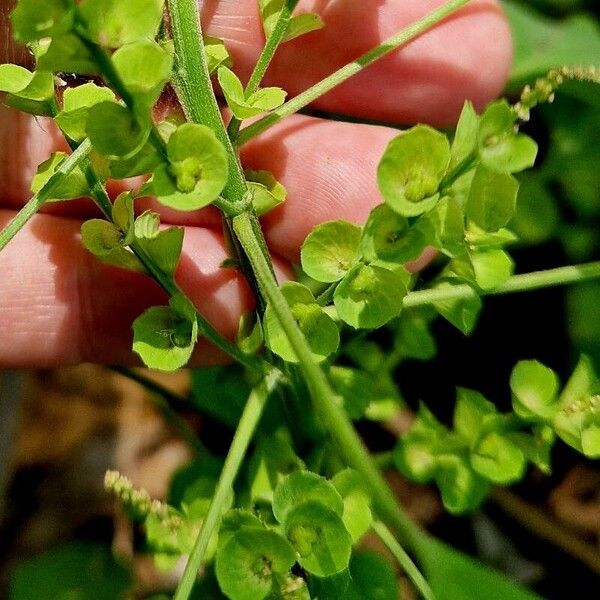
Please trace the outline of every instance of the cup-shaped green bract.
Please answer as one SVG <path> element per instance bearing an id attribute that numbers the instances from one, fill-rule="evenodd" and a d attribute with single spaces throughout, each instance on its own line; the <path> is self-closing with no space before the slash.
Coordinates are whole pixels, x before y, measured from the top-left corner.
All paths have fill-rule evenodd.
<path id="1" fill-rule="evenodd" d="M 125 2 L 121 0 L 84 0 L 79 8 L 84 24 L 84 32 L 87 37 L 98 44 L 111 48 L 117 48 L 126 44 L 142 40 L 153 39 L 157 34 L 163 15 L 164 0 L 129 0 Z"/>
<path id="2" fill-rule="evenodd" d="M 301 260 L 303 269 L 309 276 L 318 281 L 328 283 L 339 281 L 355 263 L 358 257 L 358 247 L 361 234 L 361 228 L 346 221 L 337 220 L 324 223 L 317 226 L 306 238 L 301 249 Z"/>
<path id="3" fill-rule="evenodd" d="M 283 525 L 286 536 L 294 548 L 298 556 L 298 562 L 308 572 L 319 577 L 328 577 L 347 568 L 350 560 L 352 545 L 352 538 L 346 529 L 340 516 L 335 512 L 318 501 L 309 501 L 298 505 L 287 514 Z"/>
<path id="4" fill-rule="evenodd" d="M 170 301 L 169 306 L 153 307 L 145 311 L 133 324 L 133 350 L 140 355 L 145 364 L 150 368 L 165 371 L 175 370 L 185 365 L 191 356 L 198 336 L 198 327 L 194 307 L 182 296 L 173 296 Z"/>
<path id="5" fill-rule="evenodd" d="M 474 154 L 477 146 L 477 135 L 479 127 L 479 118 L 471 102 L 467 100 L 463 106 L 455 132 L 451 147 L 451 160 L 449 166 L 449 171 L 461 166 L 475 158 Z"/>
<path id="6" fill-rule="evenodd" d="M 321 362 L 337 350 L 339 343 L 339 330 L 332 318 L 317 304 L 310 290 L 301 284 L 294 282 L 287 282 L 280 288 L 291 309 L 292 313 L 312 352 L 314 360 Z M 298 362 L 298 359 L 287 337 L 281 328 L 279 321 L 272 306 L 268 305 L 263 318 L 263 325 L 266 345 L 274 352 L 288 362 Z"/>
<path id="7" fill-rule="evenodd" d="M 410 227 L 408 220 L 394 211 L 385 203 L 372 210 L 362 233 L 360 241 L 360 252 L 366 261 L 381 261 L 394 264 L 403 264 L 419 257 L 426 246 L 427 241 L 424 231 L 418 227 Z"/>
<path id="8" fill-rule="evenodd" d="M 89 109 L 93 106 L 102 102 L 115 102 L 115 96 L 109 88 L 97 86 L 95 83 L 90 82 L 82 85 L 65 89 L 63 96 L 63 109 L 55 118 L 56 122 L 65 135 L 75 141 L 81 142 L 86 136 L 86 126 L 88 117 Z"/>
<path id="9" fill-rule="evenodd" d="M 94 147 L 104 156 L 117 159 L 130 157 L 141 149 L 147 139 L 150 132 L 150 122 L 142 123 L 132 111 L 126 107 L 113 102 L 100 102 L 89 108 L 88 117 L 86 125 L 86 133 Z"/>
<path id="10" fill-rule="evenodd" d="M 513 410 L 523 418 L 534 418 L 546 422 L 551 422 L 559 408 L 557 403 L 559 387 L 559 379 L 554 371 L 537 361 L 528 360 L 519 362 L 514 368 L 511 374 L 510 380 L 513 402 Z"/>
<path id="11" fill-rule="evenodd" d="M 451 299 L 436 301 L 434 304 L 435 309 L 448 321 L 464 334 L 468 335 L 472 332 L 474 328 L 483 305 L 480 296 L 474 294 L 472 297 L 466 298 Z M 443 280 L 434 286 L 436 289 L 445 288 L 450 288 L 457 285 L 461 285 L 461 281 L 457 279 Z"/>
<path id="12" fill-rule="evenodd" d="M 245 170 L 245 175 L 249 189 L 253 194 L 252 203 L 255 211 L 258 216 L 263 216 L 284 202 L 287 196 L 287 192 L 284 186 L 276 180 L 274 176 L 268 171 L 263 171 Z"/>
<path id="13" fill-rule="evenodd" d="M 83 75 L 99 75 L 99 68 L 90 50 L 79 35 L 70 32 L 66 32 L 59 35 L 53 36 L 49 44 L 43 46 L 43 52 L 39 53 L 38 64 L 38 68 L 50 71 L 56 73 L 75 73 Z"/>
<path id="14" fill-rule="evenodd" d="M 505 100 L 500 100 L 491 104 L 481 116 L 477 138 L 480 159 L 484 165 L 491 169 L 499 172 L 508 173 L 518 172 L 530 167 L 534 164 L 537 153 L 537 145 L 534 140 L 523 134 L 515 132 L 516 114 Z"/>
<path id="15" fill-rule="evenodd" d="M 12 32 L 17 40 L 23 42 L 33 42 L 66 31 L 72 27 L 74 20 L 73 0 L 19 0 L 11 14 Z"/>
<path id="16" fill-rule="evenodd" d="M 483 290 L 491 290 L 501 285 L 511 277 L 514 271 L 514 261 L 508 253 L 499 248 L 490 248 L 475 251 L 470 254 L 470 259 L 474 272 L 476 282 L 479 288 Z"/>
<path id="17" fill-rule="evenodd" d="M 209 127 L 202 125 L 187 123 L 182 125 L 170 136 L 167 146 L 169 164 L 160 165 L 153 174 L 151 189 L 161 203 L 172 208 L 187 211 L 199 209 L 209 204 L 217 198 L 226 184 L 228 173 L 228 163 L 226 150 Z"/>
<path id="18" fill-rule="evenodd" d="M 332 479 L 332 483 L 342 498 L 344 508 L 342 516 L 343 522 L 352 538 L 353 542 L 357 542 L 370 528 L 373 520 L 373 516 L 371 510 L 371 500 L 363 480 L 357 471 L 350 469 L 346 469 L 337 473 Z"/>
<path id="19" fill-rule="evenodd" d="M 90 194 L 88 182 L 81 168 L 76 168 L 66 175 L 57 175 L 56 171 L 67 157 L 66 153 L 60 152 L 56 152 L 51 155 L 51 157 L 39 165 L 36 174 L 33 178 L 31 184 L 31 192 L 38 193 L 49 181 L 53 176 L 60 176 L 60 181 L 55 187 L 51 197 L 47 201 L 59 201 L 79 198 L 87 196 Z"/>
<path id="20" fill-rule="evenodd" d="M 156 101 L 170 77 L 173 63 L 173 57 L 168 51 L 156 42 L 149 40 L 144 40 L 128 44 L 118 49 L 112 56 L 112 62 L 123 83 L 134 96 L 137 101 L 151 107 Z"/>
<path id="21" fill-rule="evenodd" d="M 527 461 L 524 453 L 517 445 L 506 436 L 496 430 L 483 435 L 476 443 L 471 450 L 470 462 L 475 471 L 493 483 L 505 485 L 516 482 L 523 477 L 526 467 Z"/>
<path id="22" fill-rule="evenodd" d="M 376 329 L 400 314 L 403 303 L 403 299 L 407 292 L 404 279 L 400 273 L 374 265 L 359 264 L 352 268 L 337 287 L 334 296 L 334 303 L 340 318 L 345 322 L 355 328 Z"/>
<path id="23" fill-rule="evenodd" d="M 344 506 L 342 498 L 332 483 L 315 473 L 308 471 L 296 471 L 288 476 L 279 483 L 274 492 L 272 509 L 275 517 L 281 523 L 285 522 L 288 514 L 298 505 L 308 501 L 318 501 L 340 516 L 344 513 Z"/>
<path id="24" fill-rule="evenodd" d="M 0 92 L 7 92 L 4 101 L 5 105 L 30 114 L 41 116 L 52 116 L 55 105 L 55 98 L 54 79 L 52 73 L 42 70 L 32 72 L 20 66 L 11 64 L 2 64 L 0 68 Z"/>
<path id="25" fill-rule="evenodd" d="M 564 441 L 590 458 L 600 458 L 600 383 L 596 376 L 590 359 L 583 355 L 575 370 L 568 381 L 559 398 L 560 409 L 554 417 L 553 426 L 556 432 Z"/>
<path id="26" fill-rule="evenodd" d="M 253 527 L 242 527 L 230 537 L 226 544 L 220 546 L 216 556 L 215 571 L 219 585 L 223 593 L 232 600 L 261 600 L 270 594 L 276 581 L 276 575 L 285 575 L 295 562 L 295 554 L 293 549 L 283 537 L 274 531 Z"/>
<path id="27" fill-rule="evenodd" d="M 466 214 L 474 223 L 486 231 L 492 232 L 497 231 L 508 224 L 515 213 L 519 183 L 512 175 L 498 172 L 480 164 L 476 169 L 473 178 L 469 195 L 466 206 Z"/>
<path id="28" fill-rule="evenodd" d="M 246 97 L 242 83 L 233 71 L 222 65 L 218 70 L 218 80 L 228 105 L 234 115 L 237 119 L 241 120 L 255 116 L 265 111 L 274 109 L 281 105 L 285 101 L 286 93 L 284 90 L 274 87 L 260 89 Z"/>
<path id="29" fill-rule="evenodd" d="M 444 506 L 451 514 L 459 514 L 473 510 L 478 507 L 487 495 L 490 486 L 487 480 L 473 470 L 471 466 L 467 454 L 441 454 L 437 460 L 438 465 L 435 478 L 437 484 L 440 490 Z"/>
<path id="30" fill-rule="evenodd" d="M 379 188 L 388 205 L 402 216 L 416 216 L 433 208 L 439 199 L 438 188 L 447 170 L 450 159 L 450 145 L 445 135 L 425 125 L 418 125 L 393 139 L 389 144 L 379 165 L 378 172 Z"/>

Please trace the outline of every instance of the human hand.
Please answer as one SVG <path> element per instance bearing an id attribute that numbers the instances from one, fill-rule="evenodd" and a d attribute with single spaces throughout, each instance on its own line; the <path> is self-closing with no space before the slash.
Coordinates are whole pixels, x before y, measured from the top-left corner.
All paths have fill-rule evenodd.
<path id="1" fill-rule="evenodd" d="M 144 276 L 103 265 L 82 248 L 78 237 L 81 220 L 96 213 L 90 201 L 75 201 L 49 207 L 26 226 L 0 255 L 0 333 L 0 365 L 6 367 L 43 367 L 87 361 L 118 363 L 137 362 L 131 350 L 131 323 L 146 307 L 166 301 L 156 284 Z M 428 122 L 439 125 L 454 122 L 466 97 L 480 107 L 501 91 L 510 63 L 510 32 L 494 0 L 475 0 L 456 15 L 322 98 L 314 108 L 348 115 L 396 123 Z M 341 218 L 363 223 L 372 207 L 381 202 L 375 179 L 376 166 L 387 144 L 398 131 L 389 127 L 346 123 L 299 116 L 287 119 L 243 148 L 242 158 L 246 167 L 270 170 L 288 189 L 288 201 L 263 219 L 265 235 L 282 278 L 291 276 L 290 262 L 297 261 L 300 245 L 310 230 L 319 222 Z M 361 0 L 305 0 L 299 8 L 321 12 L 327 28 L 282 46 L 265 82 L 278 85 L 294 95 L 442 3 L 442 0 Z M 162 213 L 163 221 L 186 226 L 184 252 L 176 274 L 178 283 L 212 324 L 228 337 L 234 337 L 240 313 L 251 307 L 251 294 L 238 271 L 219 267 L 227 256 L 218 213 L 211 208 L 192 213 L 176 213 L 149 202 L 139 202 L 139 209 L 152 208 Z M 30 195 L 29 183 L 37 165 L 64 144 L 51 121 L 31 118 L 3 108 L 0 112 L 0 228 L 5 226 Z M 205 0 L 203 14 L 206 33 L 223 38 L 232 53 L 236 72 L 245 80 L 258 56 L 263 40 L 255 0 Z M 0 61 L 14 60 L 14 50 L 3 43 L 10 2 L 3 2 Z M 221 357 L 206 343 L 200 342 L 193 359 L 197 363 L 211 363 Z"/>

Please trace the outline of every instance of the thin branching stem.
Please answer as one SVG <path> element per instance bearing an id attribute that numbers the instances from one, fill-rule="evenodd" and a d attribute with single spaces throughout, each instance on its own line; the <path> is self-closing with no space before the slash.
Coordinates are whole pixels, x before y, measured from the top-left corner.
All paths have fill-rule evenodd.
<path id="1" fill-rule="evenodd" d="M 241 145 L 263 132 L 286 117 L 297 112 L 386 55 L 406 44 L 442 21 L 468 3 L 471 0 L 450 0 L 421 19 L 412 24 L 367 52 L 352 62 L 346 65 L 256 122 L 240 131 L 236 143 Z"/>

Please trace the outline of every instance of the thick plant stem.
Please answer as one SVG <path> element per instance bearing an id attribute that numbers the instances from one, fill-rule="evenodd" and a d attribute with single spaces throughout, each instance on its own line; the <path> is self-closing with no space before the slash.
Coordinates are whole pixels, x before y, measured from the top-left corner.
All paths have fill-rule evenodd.
<path id="1" fill-rule="evenodd" d="M 244 175 L 238 158 L 227 133 L 212 87 L 204 48 L 197 0 L 169 0 L 168 5 L 175 48 L 176 61 L 173 82 L 183 109 L 189 121 L 209 126 L 228 151 L 229 165 L 229 179 L 222 196 L 234 202 L 242 202 L 247 191 Z"/>
<path id="2" fill-rule="evenodd" d="M 38 193 L 33 196 L 0 233 L 0 250 L 1 252 L 12 239 L 40 209 L 47 200 L 51 198 L 53 193 L 63 176 L 67 175 L 77 167 L 90 153 L 92 148 L 89 140 L 86 140 L 70 155 L 60 164 L 56 171 Z"/>
<path id="3" fill-rule="evenodd" d="M 576 284 L 600 278 L 600 261 L 568 266 L 511 276 L 505 283 L 493 289 L 477 291 L 468 284 L 462 284 L 450 287 L 436 288 L 415 291 L 407 294 L 404 299 L 404 308 L 411 308 L 442 301 L 467 299 L 479 296 L 500 295 L 531 291 L 543 288 Z"/>
<path id="4" fill-rule="evenodd" d="M 418 569 L 412 559 L 400 545 L 386 526 L 382 522 L 376 521 L 372 524 L 372 528 L 385 545 L 390 551 L 402 569 L 418 590 L 423 599 L 428 600 L 435 600 L 435 596 L 424 577 Z"/>
<path id="5" fill-rule="evenodd" d="M 252 223 L 247 214 L 241 214 L 233 219 L 234 230 L 247 254 L 262 291 L 273 310 L 297 357 L 316 409 L 323 419 L 324 423 L 348 464 L 362 474 L 373 496 L 377 511 L 382 518 L 392 525 L 408 548 L 416 550 L 422 535 L 412 521 L 403 513 L 396 500 L 371 459 L 369 454 L 342 408 L 334 401 L 335 395 L 323 371 L 316 363 L 302 333 L 299 329 L 289 307 L 274 278 L 255 237 Z"/>
<path id="6" fill-rule="evenodd" d="M 250 77 L 244 91 L 247 97 L 256 92 L 279 46 L 282 42 L 288 29 L 292 13 L 297 5 L 299 0 L 287 0 L 281 10 L 275 27 L 269 36 Z M 234 116 L 228 126 L 228 134 L 230 139 L 234 142 L 242 122 Z"/>
<path id="7" fill-rule="evenodd" d="M 241 145 L 278 122 L 285 117 L 295 113 L 378 60 L 412 40 L 440 22 L 469 2 L 471 0 L 451 0 L 440 7 L 364 54 L 352 62 L 344 66 L 320 82 L 308 89 L 269 114 L 241 131 L 237 139 L 237 144 Z"/>
<path id="8" fill-rule="evenodd" d="M 211 538 L 217 527 L 223 511 L 223 507 L 230 493 L 236 477 L 247 451 L 268 399 L 280 382 L 280 373 L 274 370 L 269 372 L 266 376 L 251 393 L 241 417 L 223 468 L 207 514 L 174 596 L 174 600 L 187 600 L 191 593 L 199 570 L 205 559 L 205 553 Z"/>

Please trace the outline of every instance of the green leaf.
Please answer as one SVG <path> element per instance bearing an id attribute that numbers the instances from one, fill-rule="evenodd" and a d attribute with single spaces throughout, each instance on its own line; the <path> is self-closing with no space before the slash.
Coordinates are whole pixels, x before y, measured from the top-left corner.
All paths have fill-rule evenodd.
<path id="1" fill-rule="evenodd" d="M 379 188 L 388 205 L 402 216 L 416 216 L 433 208 L 439 199 L 438 188 L 450 161 L 450 145 L 445 135 L 425 125 L 417 125 L 393 139 L 389 144 L 378 167 L 378 176 Z"/>
<path id="2" fill-rule="evenodd" d="M 102 102 L 115 102 L 115 95 L 109 88 L 97 86 L 95 83 L 90 82 L 85 84 L 65 89 L 63 96 L 63 109 L 54 119 L 63 132 L 70 138 L 75 141 L 81 142 L 86 136 L 86 126 L 89 112 L 89 108 Z"/>
<path id="3" fill-rule="evenodd" d="M 378 553 L 373 551 L 360 551 L 353 554 L 351 559 L 349 568 L 352 579 L 360 595 L 363 600 L 398 600 L 400 597 L 399 593 L 397 576 L 387 560 Z"/>
<path id="4" fill-rule="evenodd" d="M 114 66 L 122 81 L 131 93 L 145 105 L 152 106 L 160 96 L 164 86 L 170 78 L 173 64 L 173 58 L 171 54 L 156 42 L 148 40 L 144 40 L 128 44 L 118 49 L 112 56 Z"/>
<path id="5" fill-rule="evenodd" d="M 434 307 L 443 317 L 458 329 L 465 335 L 469 335 L 473 330 L 475 326 L 480 312 L 482 308 L 482 301 L 479 295 L 464 299 L 451 299 L 435 302 Z M 435 287 L 436 289 L 443 288 L 450 288 L 460 283 L 451 280 L 439 282 Z"/>
<path id="6" fill-rule="evenodd" d="M 474 271 L 477 285 L 483 290 L 490 290 L 499 286 L 508 280 L 512 275 L 514 271 L 514 262 L 508 253 L 498 248 L 491 248 L 477 251 L 471 253 L 470 257 Z"/>
<path id="7" fill-rule="evenodd" d="M 221 547 L 227 544 L 238 531 L 243 528 L 256 528 L 260 530 L 266 530 L 263 522 L 253 513 L 249 511 L 240 509 L 230 509 L 224 515 L 219 530 L 219 546 Z"/>
<path id="8" fill-rule="evenodd" d="M 506 485 L 516 482 L 523 478 L 527 463 L 526 457 L 522 450 L 509 437 L 493 431 L 482 436 L 473 446 L 470 459 L 471 465 L 476 472 L 495 484 Z"/>
<path id="9" fill-rule="evenodd" d="M 453 423 L 454 429 L 470 446 L 477 440 L 485 419 L 488 416 L 498 414 L 494 404 L 489 401 L 480 393 L 476 391 L 464 388 L 457 388 L 457 398 L 453 418 Z"/>
<path id="10" fill-rule="evenodd" d="M 274 531 L 264 530 L 252 527 L 242 527 L 231 537 L 225 545 L 220 547 L 216 559 L 215 569 L 220 588 L 231 600 L 261 600 L 269 595 L 273 587 L 276 574 L 286 574 L 295 562 L 295 554 L 289 543 L 281 536 Z"/>
<path id="11" fill-rule="evenodd" d="M 381 204 L 372 210 L 366 223 L 360 241 L 360 253 L 366 261 L 381 261 L 394 264 L 403 264 L 419 257 L 427 244 L 427 240 L 423 230 L 418 227 L 410 227 L 408 220 L 391 209 L 385 204 Z"/>
<path id="12" fill-rule="evenodd" d="M 443 454 L 437 457 L 437 468 L 435 480 L 440 490 L 444 507 L 452 514 L 460 514 L 471 511 L 479 507 L 487 495 L 489 488 L 489 483 L 472 469 L 467 454 Z"/>
<path id="13" fill-rule="evenodd" d="M 145 272 L 144 267 L 133 253 L 124 247 L 124 242 L 122 232 L 110 222 L 100 219 L 93 219 L 83 223 L 81 227 L 82 245 L 104 263 L 140 272 Z"/>
<path id="14" fill-rule="evenodd" d="M 356 265 L 346 275 L 336 289 L 334 296 L 334 303 L 340 318 L 345 322 L 355 328 L 375 329 L 383 325 L 400 313 L 403 305 L 403 299 L 407 292 L 405 282 L 401 274 L 373 265 Z"/>
<path id="15" fill-rule="evenodd" d="M 33 77 L 33 73 L 25 68 L 15 64 L 0 64 L 0 92 L 17 93 L 26 88 L 30 83 Z"/>
<path id="16" fill-rule="evenodd" d="M 295 319 L 307 341 L 312 352 L 314 360 L 320 362 L 336 351 L 339 345 L 339 331 L 337 326 L 331 318 L 316 302 L 311 292 L 306 287 L 294 282 L 287 282 L 280 288 L 291 309 Z M 263 325 L 266 345 L 274 352 L 288 362 L 298 362 L 296 355 L 287 337 L 281 329 L 278 319 L 271 305 L 268 305 L 263 318 Z"/>
<path id="17" fill-rule="evenodd" d="M 265 111 L 271 110 L 281 105 L 285 100 L 286 92 L 279 88 L 274 87 L 268 88 L 263 88 L 258 90 L 246 98 L 243 86 L 240 80 L 231 70 L 223 66 L 218 69 L 218 80 L 228 105 L 235 117 L 240 120 L 246 119 L 257 115 Z"/>
<path id="18" fill-rule="evenodd" d="M 361 234 L 361 228 L 346 221 L 337 220 L 323 223 L 314 228 L 304 241 L 301 251 L 301 260 L 303 269 L 309 276 L 318 281 L 329 283 L 339 281 L 356 262 L 358 255 L 358 246 Z"/>
<path id="19" fill-rule="evenodd" d="M 169 302 L 169 307 L 153 307 L 145 311 L 133 324 L 134 339 L 133 344 L 133 350 L 140 355 L 146 365 L 150 368 L 163 371 L 172 371 L 184 366 L 191 356 L 198 336 L 198 327 L 194 307 L 182 296 L 173 296 Z"/>
<path id="20" fill-rule="evenodd" d="M 85 23 L 85 34 L 93 41 L 108 48 L 116 48 L 130 43 L 154 38 L 157 34 L 163 15 L 163 0 L 128 0 L 124 2 L 120 0 L 85 0 L 80 5 L 79 9 Z"/>
<path id="21" fill-rule="evenodd" d="M 455 197 L 445 196 L 439 202 L 430 212 L 422 218 L 427 220 L 433 228 L 434 234 L 434 239 L 432 242 L 438 249 L 448 256 L 453 257 L 464 253 L 465 249 L 465 220 L 462 206 Z"/>
<path id="22" fill-rule="evenodd" d="M 600 396 L 598 392 L 600 387 L 591 362 L 586 356 L 582 356 L 576 368 L 562 392 L 559 399 L 560 411 L 555 415 L 553 426 L 558 436 L 568 444 L 575 448 L 589 458 L 600 458 Z"/>
<path id="23" fill-rule="evenodd" d="M 506 435 L 523 453 L 527 460 L 531 462 L 546 475 L 550 475 L 552 471 L 551 464 L 551 451 L 556 440 L 556 436 L 553 430 L 550 426 L 542 425 L 532 427 L 533 435 L 523 432 L 508 432 Z"/>
<path id="24" fill-rule="evenodd" d="M 547 422 L 553 419 L 558 409 L 557 400 L 559 385 L 558 377 L 553 370 L 534 360 L 519 361 L 511 373 L 510 381 L 513 409 L 518 415 L 525 419 L 534 418 Z"/>
<path id="25" fill-rule="evenodd" d="M 371 499 L 364 483 L 361 477 L 357 471 L 350 469 L 346 469 L 337 473 L 333 478 L 331 482 L 339 493 L 343 501 L 343 509 L 342 520 L 346 528 L 350 534 L 355 544 L 370 528 L 373 520 L 373 516 L 371 510 Z"/>
<path id="26" fill-rule="evenodd" d="M 516 114 L 504 99 L 490 104 L 481 117 L 477 139 L 480 159 L 484 165 L 490 169 L 503 173 L 511 173 L 521 171 L 533 165 L 537 154 L 537 144 L 530 137 L 515 132 Z"/>
<path id="27" fill-rule="evenodd" d="M 209 127 L 202 125 L 187 123 L 180 126 L 170 137 L 167 144 L 169 165 L 160 165 L 153 175 L 151 189 L 162 204 L 178 210 L 192 211 L 206 206 L 216 199 L 226 184 L 228 173 L 228 163 L 226 150 Z"/>
<path id="28" fill-rule="evenodd" d="M 140 150 L 146 141 L 150 132 L 150 123 L 141 124 L 133 112 L 124 106 L 111 102 L 101 102 L 89 108 L 86 133 L 94 147 L 106 157 L 115 159 L 128 158 Z"/>
<path id="29" fill-rule="evenodd" d="M 339 516 L 344 513 L 344 504 L 342 498 L 332 483 L 313 472 L 301 470 L 293 472 L 278 484 L 274 492 L 272 509 L 275 517 L 280 523 L 285 524 L 291 511 L 301 504 L 310 501 L 319 502 Z"/>
<path id="30" fill-rule="evenodd" d="M 272 174 L 268 171 L 260 170 L 262 171 L 245 170 L 245 176 L 248 183 L 248 187 L 253 193 L 252 203 L 255 211 L 258 216 L 263 216 L 284 202 L 287 196 L 287 192 L 284 186 L 276 180 Z"/>
<path id="31" fill-rule="evenodd" d="M 290 41 L 308 33 L 324 28 L 325 24 L 321 16 L 315 13 L 304 13 L 292 17 L 289 22 L 287 31 L 281 43 L 284 43 Z"/>
<path id="32" fill-rule="evenodd" d="M 431 537 L 422 537 L 418 554 L 428 581 L 436 597 L 445 600 L 542 600 L 539 596 L 529 591 L 497 572 L 449 546 Z"/>
<path id="33" fill-rule="evenodd" d="M 31 42 L 69 30 L 73 26 L 74 9 L 72 0 L 19 0 L 11 14 L 12 32 L 16 40 L 22 42 Z"/>
<path id="34" fill-rule="evenodd" d="M 451 147 L 451 158 L 448 170 L 451 171 L 460 165 L 475 153 L 477 145 L 477 134 L 479 127 L 479 118 L 471 102 L 465 101 L 455 132 Z"/>
<path id="35" fill-rule="evenodd" d="M 30 114 L 42 116 L 52 116 L 55 105 L 55 99 L 54 78 L 49 71 L 38 70 L 32 73 L 15 65 L 0 65 L 0 92 L 9 92 L 4 99 L 5 105 Z"/>
<path id="36" fill-rule="evenodd" d="M 344 409 L 350 418 L 354 420 L 362 419 L 371 401 L 380 399 L 374 378 L 366 372 L 347 367 L 336 366 L 332 366 L 329 371 L 329 376 L 332 385 L 336 393 L 339 394 L 343 401 Z"/>
<path id="37" fill-rule="evenodd" d="M 252 355 L 258 353 L 263 346 L 264 342 L 264 337 L 261 323 L 254 311 L 242 313 L 239 321 L 238 330 L 236 337 L 236 344 L 244 353 Z"/>
<path id="38" fill-rule="evenodd" d="M 133 242 L 134 234 L 133 230 L 135 218 L 134 213 L 134 202 L 135 200 L 131 192 L 123 192 L 117 196 L 113 204 L 111 216 L 115 226 L 119 228 L 126 238 L 127 243 Z"/>
<path id="39" fill-rule="evenodd" d="M 184 232 L 184 227 L 170 227 L 159 231 L 159 215 L 151 211 L 147 211 L 135 220 L 134 229 L 135 237 L 139 245 L 149 256 L 155 265 L 165 273 L 170 275 L 174 274 L 180 258 L 183 244 Z"/>
<path id="40" fill-rule="evenodd" d="M 124 597 L 128 594 L 131 582 L 130 572 L 113 558 L 110 547 L 86 542 L 71 542 L 17 564 L 12 574 L 10 586 L 10 600 L 31 600 L 45 598 L 56 600 L 71 600 L 75 598 L 83 600 L 111 600 Z"/>
<path id="41" fill-rule="evenodd" d="M 600 30 L 596 18 L 591 14 L 581 13 L 559 20 L 542 15 L 539 11 L 532 10 L 527 4 L 504 1 L 503 7 L 509 18 L 514 40 L 514 52 L 511 75 L 508 86 L 511 91 L 516 91 L 539 76 L 545 75 L 549 70 L 563 65 L 582 66 L 591 66 L 598 63 L 598 56 L 600 56 Z"/>
<path id="42" fill-rule="evenodd" d="M 317 501 L 310 501 L 298 505 L 287 514 L 284 526 L 285 534 L 299 556 L 298 562 L 308 572 L 319 577 L 325 577 L 333 575 L 347 568 L 350 560 L 352 545 L 352 539 L 338 514 Z"/>
<path id="43" fill-rule="evenodd" d="M 289 440 L 282 435 L 273 435 L 260 440 L 256 450 L 251 459 L 249 469 L 250 492 L 252 501 L 264 501 L 269 503 L 273 502 L 274 491 L 287 476 L 294 472 L 305 468 L 304 463 L 295 453 Z"/>
<path id="44" fill-rule="evenodd" d="M 223 41 L 219 38 L 203 35 L 204 47 L 207 58 L 209 73 L 215 72 L 220 66 L 231 67 L 233 62 L 229 53 Z"/>
<path id="45" fill-rule="evenodd" d="M 59 184 L 54 187 L 52 198 L 48 198 L 49 201 L 57 201 L 73 199 L 85 197 L 90 195 L 89 186 L 86 177 L 80 167 L 77 167 L 68 174 L 62 176 Z M 36 174 L 33 178 L 31 184 L 31 191 L 35 194 L 41 190 L 55 174 L 62 162 L 67 158 L 67 154 L 63 152 L 55 152 L 45 161 L 38 166 Z"/>
<path id="46" fill-rule="evenodd" d="M 466 207 L 466 215 L 485 231 L 497 231 L 506 225 L 514 215 L 516 208 L 516 201 L 519 184 L 517 180 L 509 174 L 497 172 L 483 165 L 479 165 L 475 171 Z"/>
<path id="47" fill-rule="evenodd" d="M 402 312 L 397 322 L 395 343 L 397 348 L 401 351 L 404 358 L 411 358 L 424 361 L 429 360 L 435 356 L 437 352 L 437 348 L 436 341 L 430 330 L 430 324 L 431 318 L 425 315 L 423 310 L 408 309 Z"/>
<path id="48" fill-rule="evenodd" d="M 48 46 L 44 48 L 38 61 L 38 68 L 57 73 L 63 72 L 68 73 L 75 73 L 83 75 L 95 75 L 99 74 L 99 69 L 94 58 L 82 40 L 78 35 L 71 33 L 65 33 L 53 37 Z"/>

